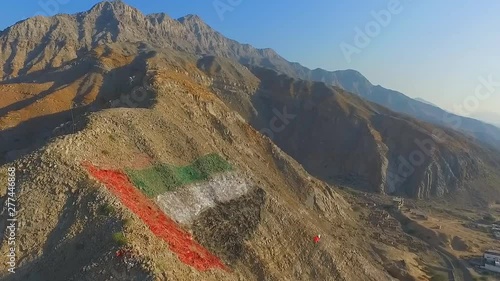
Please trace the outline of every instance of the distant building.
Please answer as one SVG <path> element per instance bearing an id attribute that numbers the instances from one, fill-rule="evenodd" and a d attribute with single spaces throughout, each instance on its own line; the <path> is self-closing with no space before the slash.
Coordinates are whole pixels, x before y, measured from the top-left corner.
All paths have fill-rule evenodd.
<path id="1" fill-rule="evenodd" d="M 500 273 L 500 262 L 496 261 L 492 261 L 494 262 L 485 262 L 485 266 L 484 267 L 485 269 L 493 272 Z"/>
<path id="2" fill-rule="evenodd" d="M 393 206 L 399 210 L 404 206 L 404 199 L 399 197 L 395 197 L 394 199 L 393 197 Z"/>
<path id="3" fill-rule="evenodd" d="M 489 250 L 484 253 L 484 259 L 487 261 L 495 261 L 500 262 L 500 251 L 490 250 Z"/>
<path id="4" fill-rule="evenodd" d="M 500 251 L 489 250 L 484 253 L 484 258 L 485 262 L 484 269 L 494 272 L 500 273 Z"/>

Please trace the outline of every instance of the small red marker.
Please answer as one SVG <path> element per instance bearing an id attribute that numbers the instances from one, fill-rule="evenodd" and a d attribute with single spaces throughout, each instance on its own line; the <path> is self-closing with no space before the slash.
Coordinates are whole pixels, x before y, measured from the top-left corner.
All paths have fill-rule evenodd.
<path id="1" fill-rule="evenodd" d="M 321 238 L 321 234 L 317 234 L 319 235 L 315 236 L 313 240 L 314 240 L 314 243 L 319 243 L 319 242 Z"/>

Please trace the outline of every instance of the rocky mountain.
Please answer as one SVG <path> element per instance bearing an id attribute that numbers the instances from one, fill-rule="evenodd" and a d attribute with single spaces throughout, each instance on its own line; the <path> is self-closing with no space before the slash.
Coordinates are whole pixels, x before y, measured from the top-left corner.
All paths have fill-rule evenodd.
<path id="1" fill-rule="evenodd" d="M 255 65 L 272 69 L 291 77 L 322 82 L 341 87 L 349 92 L 357 94 L 368 100 L 382 105 L 400 113 L 404 113 L 419 119 L 465 132 L 490 145 L 500 148 L 500 129 L 476 120 L 447 113 L 441 109 L 410 98 L 399 92 L 373 85 L 362 75 L 355 70 L 329 71 L 321 69 L 311 70 L 296 63 L 290 63 L 271 49 L 258 49 L 246 44 L 242 44 L 227 38 L 204 23 L 198 16 L 190 15 L 177 19 L 173 19 L 164 14 L 143 15 L 140 11 L 120 1 L 99 3 L 87 12 L 71 15 L 60 15 L 50 18 L 38 17 L 25 20 L 5 30 L 0 33 L 0 63 L 3 67 L 2 78 L 13 77 L 49 67 L 56 67 L 97 45 L 104 43 L 145 41 L 157 47 L 171 46 L 172 48 L 194 54 L 209 54 L 234 59 L 245 65 Z"/>
<path id="2" fill-rule="evenodd" d="M 419 198 L 443 195 L 466 186 L 468 181 L 490 174 L 491 170 L 497 171 L 500 166 L 500 153 L 475 143 L 473 139 L 461 133 L 414 119 L 406 115 L 398 114 L 388 109 L 355 96 L 338 87 L 330 86 L 322 82 L 314 82 L 292 78 L 269 69 L 257 67 L 244 68 L 235 61 L 209 56 L 199 59 L 198 67 L 215 79 L 212 84 L 215 92 L 230 106 L 236 104 L 234 108 L 262 133 L 269 137 L 286 152 L 297 160 L 312 174 L 328 182 L 342 182 L 375 192 Z M 239 69 L 239 75 L 234 74 Z M 258 86 L 253 82 L 259 81 Z"/>
<path id="3" fill-rule="evenodd" d="M 24 152 L 13 156 L 0 166 L 2 182 L 8 167 L 17 167 L 16 206 L 23 206 L 17 217 L 19 229 L 16 236 L 18 262 L 15 274 L 0 271 L 1 280 L 257 280 L 394 280 L 384 267 L 407 276 L 409 271 L 401 266 L 394 268 L 395 260 L 382 259 L 363 238 L 373 232 L 363 230 L 363 235 L 353 236 L 357 229 L 370 228 L 352 219 L 354 212 L 337 186 L 329 185 L 308 174 L 301 165 L 252 127 L 207 87 L 217 79 L 240 79 L 250 85 L 256 81 L 237 75 L 246 68 L 237 64 L 224 75 L 208 75 L 197 69 L 197 57 L 166 48 L 146 53 L 142 44 L 112 44 L 98 47 L 69 65 L 46 71 L 44 76 L 29 76 L 28 81 L 42 79 L 51 84 L 65 77 L 56 88 L 65 87 L 65 92 L 49 91 L 43 99 L 56 112 L 29 119 L 1 134 L 29 133 L 37 143 L 12 142 L 7 144 L 26 148 Z M 0 211 L 0 251 L 10 251 L 4 234 L 8 213 Z M 84 101 L 71 115 L 64 106 L 67 96 Z M 94 79 L 97 89 L 78 92 L 87 79 Z M 0 188 L 0 202 L 3 206 L 8 197 L 6 189 Z M 321 244 L 315 245 L 312 238 L 319 233 L 323 233 Z M 8 82 L 2 86 L 23 87 L 23 83 Z M 0 262 L 5 265 L 10 257 L 2 254 Z M 135 75 L 138 81 L 127 84 L 128 77 Z M 401 241 L 410 241 L 400 232 Z M 26 109 L 26 117 L 35 107 Z M 143 86 L 148 90 L 139 94 Z M 47 138 L 40 138 L 47 131 Z"/>

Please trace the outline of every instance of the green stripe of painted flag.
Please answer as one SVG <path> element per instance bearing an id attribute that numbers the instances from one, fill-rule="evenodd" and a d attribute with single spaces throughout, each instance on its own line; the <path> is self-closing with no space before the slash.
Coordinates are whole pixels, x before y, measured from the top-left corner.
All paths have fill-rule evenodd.
<path id="1" fill-rule="evenodd" d="M 153 165 L 155 166 L 140 170 L 133 170 L 127 169 L 126 172 L 133 184 L 142 191 L 149 197 L 154 197 L 167 191 L 171 191 L 180 186 L 195 182 L 208 180 L 211 175 L 232 170 L 232 166 L 218 154 L 209 154 L 196 159 L 192 164 L 185 166 L 177 166 L 165 164 Z"/>

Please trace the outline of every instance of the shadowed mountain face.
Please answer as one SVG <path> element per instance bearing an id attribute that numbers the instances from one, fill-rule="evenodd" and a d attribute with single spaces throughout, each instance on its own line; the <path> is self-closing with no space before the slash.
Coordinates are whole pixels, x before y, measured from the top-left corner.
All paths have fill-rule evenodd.
<path id="1" fill-rule="evenodd" d="M 205 57 L 200 60 L 199 67 L 215 79 L 213 83 L 214 91 L 229 105 L 238 104 L 237 111 L 262 133 L 268 136 L 286 152 L 296 159 L 312 174 L 326 181 L 333 182 L 339 181 L 371 191 L 420 198 L 442 195 L 465 186 L 469 180 L 482 176 L 493 167 L 498 170 L 500 154 L 493 150 L 485 149 L 466 136 L 453 130 L 445 129 L 398 114 L 383 107 L 366 101 L 347 92 L 340 88 L 329 86 L 324 83 L 295 79 L 268 69 L 257 67 L 244 68 L 238 67 L 238 63 L 225 59 L 213 57 Z M 255 80 L 260 81 L 257 90 L 249 92 Z M 235 69 L 241 69 L 239 76 L 234 73 Z M 225 81 L 224 85 L 233 85 L 221 87 L 221 80 Z"/>

